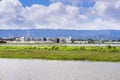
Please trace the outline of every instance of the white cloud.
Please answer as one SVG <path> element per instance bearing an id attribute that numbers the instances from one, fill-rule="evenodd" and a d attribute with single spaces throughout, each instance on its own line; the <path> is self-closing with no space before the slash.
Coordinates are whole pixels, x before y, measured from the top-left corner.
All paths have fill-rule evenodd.
<path id="1" fill-rule="evenodd" d="M 103 17 L 107 19 L 107 20 L 111 20 L 120 21 L 120 14 L 119 16 L 120 12 L 120 0 L 97 0 L 95 5 L 94 8 L 96 10 L 96 14 L 98 14 L 98 15 Z"/>
<path id="2" fill-rule="evenodd" d="M 74 5 L 79 5 L 77 4 L 81 5 L 82 4 L 82 0 L 49 0 L 52 2 L 61 2 L 65 4 Z"/>
<path id="3" fill-rule="evenodd" d="M 51 0 L 52 2 L 49 6 L 39 5 L 40 4 L 35 4 L 30 7 L 23 7 L 19 0 L 2 0 L 0 3 L 0 29 L 27 29 L 31 28 L 40 29 L 44 28 L 51 29 L 89 29 L 120 29 L 119 24 L 120 26 L 120 23 L 118 22 L 120 19 L 120 1 L 118 0 L 95 0 L 96 4 L 94 6 L 85 8 L 81 6 L 75 6 L 78 5 L 83 4 L 82 0 L 66 0 L 68 1 L 62 0 Z M 89 0 L 91 1 L 93 0 Z"/>
<path id="4" fill-rule="evenodd" d="M 80 18 L 84 20 L 87 20 L 87 16 L 85 15 L 79 15 Z"/>

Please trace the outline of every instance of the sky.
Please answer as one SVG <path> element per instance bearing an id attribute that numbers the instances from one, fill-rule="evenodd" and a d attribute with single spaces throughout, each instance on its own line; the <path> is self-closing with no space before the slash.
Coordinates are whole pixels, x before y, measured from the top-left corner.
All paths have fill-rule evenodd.
<path id="1" fill-rule="evenodd" d="M 0 0 L 0 29 L 65 29 L 84 30 L 120 30 L 120 0 Z"/>

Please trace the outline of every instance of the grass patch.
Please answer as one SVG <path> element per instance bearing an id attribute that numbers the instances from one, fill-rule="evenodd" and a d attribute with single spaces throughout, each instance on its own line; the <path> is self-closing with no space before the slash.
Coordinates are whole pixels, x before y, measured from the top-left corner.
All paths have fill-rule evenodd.
<path id="1" fill-rule="evenodd" d="M 94 61 L 98 61 L 115 62 L 120 62 L 120 47 L 114 47 L 107 45 L 109 46 L 102 47 L 94 46 L 96 47 L 83 46 L 79 47 L 81 46 L 74 46 L 76 47 L 70 46 L 0 46 L 0 58 L 17 58 L 34 59 L 41 59 L 58 60 L 81 60 Z"/>

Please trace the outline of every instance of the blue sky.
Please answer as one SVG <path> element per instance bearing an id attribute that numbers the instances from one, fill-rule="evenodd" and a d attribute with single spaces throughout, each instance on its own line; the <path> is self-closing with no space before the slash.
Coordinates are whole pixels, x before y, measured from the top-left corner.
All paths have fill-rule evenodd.
<path id="1" fill-rule="evenodd" d="M 49 0 L 20 0 L 20 1 L 23 5 L 24 6 L 32 6 L 34 4 L 41 4 L 47 6 L 51 3 L 50 2 Z"/>
<path id="2" fill-rule="evenodd" d="M 1 0 L 0 3 L 0 25 L 1 25 L 0 29 L 66 29 L 85 30 L 97 30 L 112 29 L 116 29 L 116 30 L 120 29 L 120 6 L 120 0 Z"/>
<path id="3" fill-rule="evenodd" d="M 38 4 L 47 6 L 51 4 L 53 2 L 49 0 L 20 0 L 20 1 L 24 7 L 27 6 L 32 6 L 34 4 Z M 82 6 L 88 8 L 86 7 L 90 7 L 94 5 L 96 3 L 94 1 L 84 0 L 82 0 L 83 4 L 81 5 L 78 4 L 77 6 Z M 66 1 L 66 3 L 67 3 L 67 2 Z M 69 4 L 69 3 L 68 2 L 68 4 Z"/>

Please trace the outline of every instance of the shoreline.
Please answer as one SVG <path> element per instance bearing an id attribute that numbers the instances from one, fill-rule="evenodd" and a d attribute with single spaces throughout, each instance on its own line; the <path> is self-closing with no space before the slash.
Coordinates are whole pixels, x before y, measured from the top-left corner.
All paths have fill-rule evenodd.
<path id="1" fill-rule="evenodd" d="M 120 62 L 111 62 L 99 61 L 88 61 L 76 60 L 55 60 L 43 59 L 32 59 L 20 58 L 0 58 L 0 60 L 16 60 L 20 61 L 18 60 L 22 61 L 20 60 L 25 61 L 41 61 L 48 62 L 46 61 L 55 62 L 78 62 L 85 63 L 83 62 L 88 63 L 120 63 Z"/>

